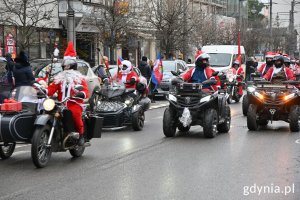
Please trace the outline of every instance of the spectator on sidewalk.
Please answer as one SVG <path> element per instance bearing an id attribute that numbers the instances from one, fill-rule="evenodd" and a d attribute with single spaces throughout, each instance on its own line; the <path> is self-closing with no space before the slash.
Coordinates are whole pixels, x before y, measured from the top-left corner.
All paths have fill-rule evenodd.
<path id="1" fill-rule="evenodd" d="M 147 80 L 148 85 L 151 77 L 151 69 L 147 62 L 147 60 L 148 60 L 146 56 L 143 56 L 139 66 L 138 67 L 141 72 L 142 76 L 144 76 Z"/>
<path id="2" fill-rule="evenodd" d="M 153 90 L 154 90 L 155 85 L 152 83 L 151 78 L 150 79 L 150 83 L 148 83 L 149 87 L 149 93 L 148 95 L 151 101 L 151 103 L 155 103 L 154 96 L 155 98 L 155 94 Z M 154 62 L 153 60 L 149 60 L 149 64 L 151 71 L 151 76 L 153 71 L 154 66 Z"/>
<path id="3" fill-rule="evenodd" d="M 31 67 L 26 54 L 24 51 L 21 51 L 15 60 L 15 65 L 13 70 L 13 74 L 15 79 L 15 87 L 24 86 L 31 86 L 32 84 L 35 79 L 33 75 Z"/>

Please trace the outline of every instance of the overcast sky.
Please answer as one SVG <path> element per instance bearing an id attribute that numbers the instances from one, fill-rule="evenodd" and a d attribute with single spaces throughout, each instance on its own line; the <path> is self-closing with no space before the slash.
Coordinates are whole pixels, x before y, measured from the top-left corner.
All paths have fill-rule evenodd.
<path id="1" fill-rule="evenodd" d="M 273 0 L 273 10 L 272 8 L 273 14 L 273 21 L 274 23 L 277 15 L 277 12 L 279 15 L 280 21 L 280 25 L 283 26 L 288 26 L 289 22 L 289 13 L 279 13 L 278 12 L 289 12 L 291 9 L 291 4 L 292 0 Z M 295 29 L 296 27 L 299 33 L 300 30 L 300 0 L 296 0 L 296 2 L 299 2 L 299 4 L 296 4 L 295 9 L 296 13 L 294 14 L 295 24 Z M 269 3 L 269 0 L 261 0 L 261 2 L 265 3 Z"/>

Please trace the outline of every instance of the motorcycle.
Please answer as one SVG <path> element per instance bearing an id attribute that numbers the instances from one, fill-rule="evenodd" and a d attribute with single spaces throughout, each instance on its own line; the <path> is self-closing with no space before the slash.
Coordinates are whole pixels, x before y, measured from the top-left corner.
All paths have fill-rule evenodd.
<path id="1" fill-rule="evenodd" d="M 62 152 L 69 151 L 73 157 L 80 157 L 84 152 L 86 147 L 90 146 L 89 140 L 93 138 L 101 138 L 101 132 L 103 119 L 84 110 L 83 114 L 84 128 L 84 136 L 86 141 L 83 146 L 79 146 L 78 143 L 79 135 L 73 135 L 74 131 L 75 133 L 74 123 L 72 119 L 72 114 L 66 107 L 65 103 L 72 99 L 76 99 L 76 97 L 68 97 L 64 99 L 60 102 L 52 99 L 48 97 L 40 86 L 36 84 L 36 86 L 45 97 L 46 98 L 43 103 L 43 113 L 37 116 L 37 118 L 34 123 L 35 127 L 32 138 L 31 156 L 34 164 L 37 168 L 41 168 L 45 167 L 48 163 L 51 157 L 52 152 Z M 77 84 L 75 87 L 76 90 L 81 91 L 83 86 Z"/>
<path id="2" fill-rule="evenodd" d="M 31 141 L 34 129 L 34 123 L 40 110 L 40 101 L 36 91 L 33 87 L 29 86 L 22 86 L 14 89 L 12 93 L 10 94 L 11 98 L 15 99 L 17 103 L 5 103 L 1 104 L 0 115 L 0 157 L 3 159 L 8 159 L 13 153 L 15 149 L 16 144 L 31 143 Z"/>
<path id="3" fill-rule="evenodd" d="M 242 76 L 236 75 L 235 75 L 233 70 L 231 69 L 230 68 L 227 72 L 226 76 L 227 80 L 225 84 L 227 89 L 228 96 L 227 100 L 228 104 L 232 104 L 234 99 L 235 102 L 239 102 L 241 97 L 242 96 L 238 94 L 239 88 L 239 87 L 241 83 L 236 80 L 239 78 L 243 78 Z"/>
<path id="4" fill-rule="evenodd" d="M 127 89 L 123 84 L 119 83 L 112 82 L 111 84 L 107 84 L 102 87 L 98 95 L 99 97 L 94 109 L 97 116 L 103 117 L 103 128 L 110 129 L 110 130 L 119 129 L 123 128 L 127 126 L 131 126 L 135 131 L 139 131 L 143 129 L 144 125 L 145 117 L 145 112 L 149 109 L 151 100 L 147 97 L 143 96 L 144 91 L 146 86 L 142 84 L 138 84 L 136 89 Z"/>

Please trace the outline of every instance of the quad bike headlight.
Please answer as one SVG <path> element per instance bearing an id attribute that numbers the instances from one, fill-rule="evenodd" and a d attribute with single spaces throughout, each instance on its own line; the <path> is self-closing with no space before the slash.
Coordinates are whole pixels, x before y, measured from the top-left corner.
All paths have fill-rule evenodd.
<path id="1" fill-rule="evenodd" d="M 170 94 L 169 93 L 168 99 L 171 101 L 177 102 L 177 99 L 174 95 Z"/>
<path id="2" fill-rule="evenodd" d="M 296 96 L 295 95 L 293 92 L 292 94 L 291 94 L 284 96 L 284 100 L 286 101 L 291 99 Z"/>
<path id="3" fill-rule="evenodd" d="M 52 111 L 55 107 L 55 101 L 52 99 L 47 99 L 43 102 L 43 106 L 46 111 Z"/>
<path id="4" fill-rule="evenodd" d="M 247 88 L 248 92 L 250 92 L 251 93 L 255 91 L 255 88 L 253 87 L 249 87 Z"/>
<path id="5" fill-rule="evenodd" d="M 253 94 L 261 100 L 264 100 L 264 96 L 261 94 L 257 92 L 253 92 L 255 93 Z"/>

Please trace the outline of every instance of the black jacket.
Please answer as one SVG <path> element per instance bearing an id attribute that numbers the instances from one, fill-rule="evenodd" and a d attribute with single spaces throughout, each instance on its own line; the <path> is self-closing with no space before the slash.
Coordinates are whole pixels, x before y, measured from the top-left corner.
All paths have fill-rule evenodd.
<path id="1" fill-rule="evenodd" d="M 13 73 L 14 63 L 12 59 L 10 58 L 6 58 L 7 62 L 6 67 L 5 67 L 8 73 L 7 74 L 8 83 L 10 83 L 10 85 L 13 81 Z"/>
<path id="2" fill-rule="evenodd" d="M 33 83 L 35 79 L 33 75 L 32 70 L 30 64 L 26 61 L 24 61 L 20 59 L 16 58 L 15 61 L 16 63 L 13 70 L 13 74 L 15 79 L 15 87 L 22 86 L 31 86 Z"/>
<path id="3" fill-rule="evenodd" d="M 151 73 L 152 75 L 151 70 L 150 66 L 146 63 L 148 62 L 142 61 L 141 61 L 140 65 L 138 66 L 140 67 L 138 67 L 141 72 L 141 73 L 149 82 L 150 77 L 151 79 Z"/>

